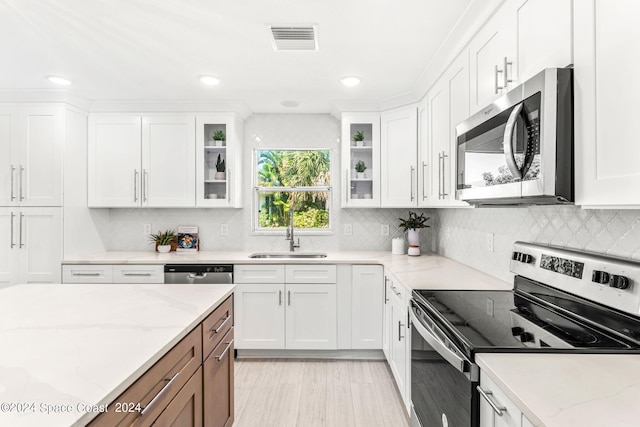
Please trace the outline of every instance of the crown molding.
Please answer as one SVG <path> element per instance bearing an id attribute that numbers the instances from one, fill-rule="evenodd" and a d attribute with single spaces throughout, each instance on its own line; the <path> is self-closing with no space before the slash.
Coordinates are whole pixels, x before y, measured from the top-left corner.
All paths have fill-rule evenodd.
<path id="1" fill-rule="evenodd" d="M 222 101 L 164 100 L 143 101 L 133 100 L 95 100 L 91 102 L 90 112 L 95 113 L 139 113 L 143 112 L 152 113 L 200 113 L 223 112 L 232 112 L 237 113 L 245 120 L 254 113 L 244 102 L 235 100 Z"/>
<path id="2" fill-rule="evenodd" d="M 84 111 L 89 111 L 90 104 L 89 100 L 71 91 L 62 89 L 50 89 L 46 90 L 30 89 L 22 90 L 0 90 L 0 102 L 21 103 L 65 103 Z"/>

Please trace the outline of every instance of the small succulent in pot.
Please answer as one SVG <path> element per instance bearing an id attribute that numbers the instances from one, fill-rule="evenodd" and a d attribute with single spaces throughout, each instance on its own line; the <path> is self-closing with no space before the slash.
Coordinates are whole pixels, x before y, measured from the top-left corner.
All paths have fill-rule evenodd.
<path id="1" fill-rule="evenodd" d="M 164 231 L 149 235 L 149 239 L 156 244 L 158 252 L 169 252 L 171 249 L 171 244 L 174 242 L 176 235 L 174 230 L 169 229 Z"/>
<path id="2" fill-rule="evenodd" d="M 431 227 L 425 223 L 431 218 L 424 216 L 424 212 L 419 215 L 417 213 L 409 211 L 409 216 L 407 219 L 399 218 L 400 222 L 399 226 L 405 231 L 413 229 L 427 228 Z"/>
<path id="3" fill-rule="evenodd" d="M 225 141 L 226 139 L 226 135 L 224 131 L 222 130 L 218 130 L 214 132 L 213 136 L 213 140 L 220 141 Z"/>
<path id="4" fill-rule="evenodd" d="M 364 132 L 362 131 L 357 131 L 352 137 L 353 141 L 356 142 L 360 141 L 364 141 Z"/>
<path id="5" fill-rule="evenodd" d="M 355 164 L 355 168 L 356 172 L 361 173 L 363 173 L 367 168 L 366 164 L 361 160 L 360 160 Z"/>
<path id="6" fill-rule="evenodd" d="M 216 171 L 219 172 L 225 172 L 226 170 L 225 160 L 223 159 L 221 159 L 221 155 L 219 154 L 218 153 L 216 164 Z"/>

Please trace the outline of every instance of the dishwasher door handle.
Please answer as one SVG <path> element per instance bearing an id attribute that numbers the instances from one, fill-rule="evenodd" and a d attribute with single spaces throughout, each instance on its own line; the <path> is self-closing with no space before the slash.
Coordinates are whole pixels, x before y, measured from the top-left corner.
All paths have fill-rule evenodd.
<path id="1" fill-rule="evenodd" d="M 189 273 L 188 276 L 190 279 L 199 280 L 206 278 L 208 273 Z"/>

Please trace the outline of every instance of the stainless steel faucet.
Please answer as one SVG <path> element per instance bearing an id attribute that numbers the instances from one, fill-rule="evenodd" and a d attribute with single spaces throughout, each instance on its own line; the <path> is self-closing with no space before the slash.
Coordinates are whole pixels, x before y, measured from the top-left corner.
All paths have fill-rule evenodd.
<path id="1" fill-rule="evenodd" d="M 289 218 L 290 224 L 286 231 L 286 240 L 289 240 L 289 251 L 293 253 L 295 249 L 300 247 L 299 237 L 296 245 L 294 238 L 294 208 L 292 204 L 289 211 Z"/>

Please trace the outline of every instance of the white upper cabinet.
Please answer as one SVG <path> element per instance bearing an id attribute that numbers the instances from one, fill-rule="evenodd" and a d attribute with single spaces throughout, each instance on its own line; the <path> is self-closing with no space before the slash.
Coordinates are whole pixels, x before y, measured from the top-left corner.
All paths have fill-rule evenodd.
<path id="1" fill-rule="evenodd" d="M 475 113 L 512 88 L 546 68 L 556 67 L 560 68 L 572 65 L 572 0 L 507 0 L 505 3 L 477 34 L 469 44 L 471 80 L 470 85 L 470 114 Z"/>
<path id="2" fill-rule="evenodd" d="M 417 206 L 418 195 L 417 174 L 417 105 L 413 105 L 403 108 L 386 112 L 381 115 L 381 207 L 410 207 Z"/>
<path id="3" fill-rule="evenodd" d="M 640 114 L 638 95 L 640 91 L 640 81 L 637 77 L 637 71 L 640 67 L 640 56 L 636 53 L 640 47 L 640 27 L 638 23 L 640 3 L 632 0 L 607 1 L 601 0 L 585 0 L 576 3 L 574 12 L 575 22 L 575 77 L 576 204 L 597 207 L 640 207 L 640 162 L 640 145 L 635 142 L 635 122 Z"/>
<path id="4" fill-rule="evenodd" d="M 0 206 L 62 206 L 62 157 L 64 141 L 64 111 L 61 106 L 9 106 L 0 108 Z"/>
<path id="5" fill-rule="evenodd" d="M 380 207 L 380 115 L 368 113 L 344 113 L 341 120 L 342 130 L 342 166 L 344 193 L 341 198 L 343 207 Z"/>
<path id="6" fill-rule="evenodd" d="M 195 146 L 194 142 L 195 128 L 193 117 L 173 116 L 142 117 L 142 182 L 144 186 L 142 193 L 143 197 L 142 202 L 143 206 L 158 207 L 193 207 L 195 203 L 195 170 L 194 166 L 195 156 Z"/>
<path id="7" fill-rule="evenodd" d="M 195 206 L 195 121 L 193 116 L 91 116 L 89 120 L 88 174 L 89 207 L 189 207 Z"/>
<path id="8" fill-rule="evenodd" d="M 455 126 L 469 116 L 469 72 L 467 51 L 464 51 L 449 67 L 443 75 L 428 93 L 421 109 L 420 120 L 420 142 L 421 164 L 420 196 L 419 201 L 421 206 L 440 207 L 455 207 L 468 206 L 467 203 L 455 200 L 455 194 L 456 152 L 457 148 Z"/>
<path id="9" fill-rule="evenodd" d="M 242 175 L 241 173 L 243 125 L 237 114 L 226 113 L 196 117 L 196 206 L 201 207 L 242 207 L 241 191 Z"/>
<path id="10" fill-rule="evenodd" d="M 485 25 L 471 41 L 469 45 L 471 82 L 470 83 L 470 101 L 471 113 L 475 113 L 503 94 L 507 90 L 513 87 L 515 82 L 510 82 L 513 78 L 517 64 L 513 64 L 516 52 L 515 33 L 515 22 L 511 13 L 512 5 L 508 1 Z"/>

